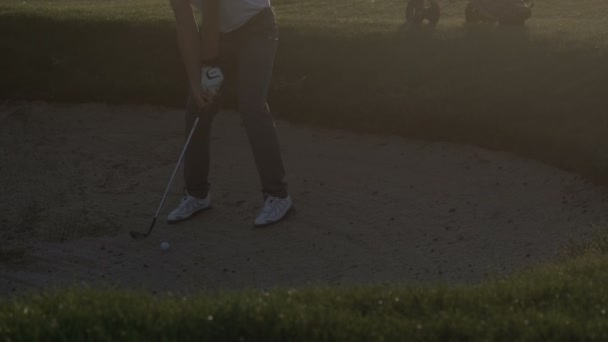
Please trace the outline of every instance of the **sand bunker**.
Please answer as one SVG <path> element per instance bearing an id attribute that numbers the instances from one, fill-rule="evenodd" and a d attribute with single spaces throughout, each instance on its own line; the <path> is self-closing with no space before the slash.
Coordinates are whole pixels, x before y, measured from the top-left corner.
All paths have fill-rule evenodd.
<path id="1" fill-rule="evenodd" d="M 9 295 L 26 290 L 83 283 L 144 289 L 154 292 L 189 292 L 201 289 L 266 288 L 279 286 L 336 285 L 433 282 L 464 283 L 477 282 L 489 275 L 499 275 L 552 259 L 569 239 L 580 239 L 607 220 L 607 190 L 593 185 L 574 175 L 531 160 L 473 147 L 325 130 L 277 122 L 292 194 L 298 213 L 279 225 L 261 229 L 252 229 L 252 222 L 261 205 L 258 180 L 246 135 L 235 113 L 221 113 L 215 122 L 212 145 L 212 187 L 214 209 L 189 222 L 168 226 L 163 217 L 179 201 L 184 181 L 177 181 L 153 235 L 143 242 L 130 241 L 128 230 L 146 230 L 183 144 L 183 113 L 179 110 L 146 106 L 72 105 L 37 103 L 12 103 L 0 105 L 0 235 L 4 243 L 0 251 L 0 295 Z M 158 247 L 162 241 L 168 241 L 172 248 L 164 252 Z"/>

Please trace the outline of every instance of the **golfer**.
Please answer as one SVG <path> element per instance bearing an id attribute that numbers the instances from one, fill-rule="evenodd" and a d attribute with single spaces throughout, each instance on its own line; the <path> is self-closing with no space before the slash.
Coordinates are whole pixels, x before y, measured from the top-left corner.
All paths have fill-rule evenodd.
<path id="1" fill-rule="evenodd" d="M 219 66 L 226 77 L 220 93 L 225 93 L 232 89 L 236 98 L 236 107 L 240 114 L 250 142 L 261 183 L 264 202 L 260 213 L 254 221 L 254 226 L 266 226 L 284 219 L 293 209 L 292 201 L 288 194 L 285 172 L 274 122 L 266 101 L 271 78 L 278 38 L 278 30 L 274 13 L 269 0 L 170 0 L 176 20 L 177 40 L 187 75 L 190 93 L 186 110 L 186 132 L 190 131 L 196 117 L 201 118 L 184 157 L 185 195 L 178 207 L 169 214 L 167 219 L 170 224 L 189 219 L 198 213 L 211 207 L 211 198 L 208 180 L 210 158 L 209 154 L 210 134 L 213 118 L 220 107 L 217 98 L 201 86 L 201 69 L 206 66 Z M 200 10 L 202 17 L 200 31 L 197 25 L 192 5 Z"/>

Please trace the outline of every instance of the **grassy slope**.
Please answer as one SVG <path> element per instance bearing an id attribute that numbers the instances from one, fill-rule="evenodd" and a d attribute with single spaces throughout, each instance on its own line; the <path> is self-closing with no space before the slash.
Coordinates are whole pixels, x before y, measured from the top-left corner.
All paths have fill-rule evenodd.
<path id="1" fill-rule="evenodd" d="M 455 141 L 508 150 L 603 179 L 608 166 L 608 119 L 604 113 L 603 99 L 608 73 L 606 61 L 608 24 L 603 18 L 608 11 L 608 3 L 602 0 L 569 0 L 538 1 L 534 16 L 524 30 L 489 27 L 464 27 L 462 9 L 466 2 L 458 1 L 447 8 L 436 32 L 416 32 L 402 28 L 404 1 L 390 0 L 367 1 L 275 0 L 281 28 L 281 43 L 270 101 L 277 115 L 293 121 L 365 131 L 399 134 L 412 137 Z M 0 4 L 0 39 L 10 48 L 0 56 L 1 65 L 0 98 L 150 103 L 182 106 L 186 89 L 175 41 L 171 15 L 167 2 L 155 0 L 123 2 L 113 1 L 36 1 L 26 3 L 10 0 Z"/>
<path id="2" fill-rule="evenodd" d="M 266 292 L 243 292 L 218 295 L 201 295 L 185 298 L 173 296 L 153 297 L 132 292 L 77 290 L 53 292 L 0 302 L 0 336 L 12 340 L 80 340 L 94 338 L 98 340 L 238 340 L 242 337 L 246 340 L 282 341 L 343 340 L 356 341 L 391 340 L 588 340 L 606 340 L 608 336 L 608 291 L 604 285 L 608 280 L 608 273 L 604 271 L 608 266 L 608 258 L 604 255 L 587 255 L 574 260 L 502 280 L 471 287 L 424 287 L 328 288 L 295 290 L 279 289 Z"/>

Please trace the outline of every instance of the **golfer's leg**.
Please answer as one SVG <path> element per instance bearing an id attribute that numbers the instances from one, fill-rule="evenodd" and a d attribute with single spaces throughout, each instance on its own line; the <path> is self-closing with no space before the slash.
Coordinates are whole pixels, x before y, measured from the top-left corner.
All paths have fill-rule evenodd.
<path id="1" fill-rule="evenodd" d="M 263 192 L 272 196 L 287 197 L 287 185 L 284 179 L 285 173 L 275 126 L 273 119 L 266 101 L 267 94 L 271 79 L 275 53 L 277 47 L 276 26 L 272 27 L 273 19 L 271 23 L 262 21 L 262 25 L 271 25 L 267 28 L 252 28 L 254 32 L 246 32 L 239 55 L 238 91 L 238 109 L 241 114 L 250 142 L 261 181 Z"/>
<path id="2" fill-rule="evenodd" d="M 185 122 L 186 120 L 186 138 L 189 134 L 193 124 L 197 116 L 200 118 L 184 157 L 184 169 L 185 189 L 189 195 L 199 198 L 205 198 L 209 190 L 209 185 L 208 181 L 210 157 L 210 136 L 212 120 L 217 111 L 214 107 L 207 110 L 200 110 L 190 97 L 186 109 Z"/>

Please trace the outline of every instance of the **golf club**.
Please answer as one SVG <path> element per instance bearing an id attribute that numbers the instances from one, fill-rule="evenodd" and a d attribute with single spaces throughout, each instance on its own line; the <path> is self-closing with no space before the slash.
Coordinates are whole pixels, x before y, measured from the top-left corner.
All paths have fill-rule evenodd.
<path id="1" fill-rule="evenodd" d="M 145 233 L 134 231 L 130 231 L 131 237 L 135 240 L 140 240 L 148 237 L 151 233 L 154 227 L 158 217 L 166 198 L 175 176 L 182 162 L 186 150 L 188 146 L 199 121 L 199 117 L 196 117 L 188 137 L 182 150 L 181 154 L 173 172 L 171 176 L 168 184 L 152 222 L 147 232 Z"/>

